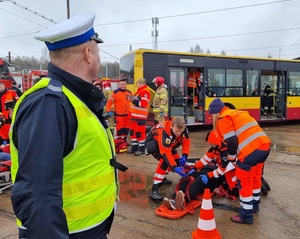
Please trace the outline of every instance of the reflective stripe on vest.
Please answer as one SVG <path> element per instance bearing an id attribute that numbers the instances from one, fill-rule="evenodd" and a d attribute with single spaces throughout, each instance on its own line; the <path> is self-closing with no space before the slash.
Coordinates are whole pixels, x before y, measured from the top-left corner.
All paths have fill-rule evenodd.
<path id="1" fill-rule="evenodd" d="M 235 127 L 234 131 L 230 131 L 223 135 L 224 139 L 225 140 L 235 135 L 237 136 L 238 140 L 238 154 L 239 154 L 238 158 L 242 160 L 245 157 L 251 153 L 255 150 L 260 146 L 267 143 L 271 143 L 269 139 L 265 133 L 258 124 L 255 119 L 249 116 L 248 112 L 244 111 L 240 111 L 227 109 L 220 114 L 219 119 L 220 123 L 218 123 L 218 127 L 222 127 L 222 122 L 222 118 L 226 117 L 230 117 L 234 123 L 234 127 Z"/>
<path id="2" fill-rule="evenodd" d="M 26 92 L 24 94 L 17 103 L 15 110 L 17 112 L 19 105 L 27 95 L 41 88 L 47 87 L 55 91 L 62 91 L 68 98 L 74 108 L 76 116 L 78 121 L 78 125 L 74 148 L 64 159 L 63 192 L 63 209 L 66 215 L 69 231 L 71 233 L 84 231 L 98 225 L 106 219 L 111 213 L 115 203 L 117 192 L 116 180 L 114 172 L 114 168 L 109 164 L 112 157 L 112 151 L 110 141 L 113 142 L 110 131 L 105 129 L 94 114 L 71 92 L 63 86 L 62 88 L 49 85 L 50 78 L 44 78 Z M 18 153 L 12 141 L 11 147 L 13 167 L 12 165 L 12 178 L 15 179 L 18 168 Z M 94 147 L 101 142 L 104 147 Z M 15 119 L 15 114 L 13 114 L 13 124 Z"/>

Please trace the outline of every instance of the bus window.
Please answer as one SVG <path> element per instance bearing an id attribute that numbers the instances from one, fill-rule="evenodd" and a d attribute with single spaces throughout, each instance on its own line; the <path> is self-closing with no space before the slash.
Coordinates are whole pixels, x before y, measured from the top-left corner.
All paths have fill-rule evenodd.
<path id="1" fill-rule="evenodd" d="M 288 94 L 291 95 L 298 95 L 299 97 L 300 93 L 300 72 L 290 72 L 289 77 L 289 85 Z"/>
<path id="2" fill-rule="evenodd" d="M 246 77 L 246 87 L 247 85 L 246 94 L 248 96 L 259 96 L 258 87 L 258 71 L 252 70 L 247 70 Z"/>
<path id="3" fill-rule="evenodd" d="M 243 86 L 242 77 L 242 70 L 241 70 L 230 69 L 226 70 L 226 87 L 229 87 L 227 88 L 226 89 L 226 96 L 241 96 L 243 95 L 243 91 L 242 86 Z"/>
<path id="4" fill-rule="evenodd" d="M 171 94 L 171 105 L 178 106 L 176 105 L 182 106 L 184 91 L 184 73 L 182 70 L 178 69 L 172 69 L 172 71 L 170 72 Z"/>
<path id="5" fill-rule="evenodd" d="M 214 95 L 218 97 L 224 95 L 225 79 L 225 69 L 208 69 L 208 91 L 210 92 L 214 92 L 213 96 Z"/>
<path id="6" fill-rule="evenodd" d="M 241 96 L 243 95 L 242 88 L 226 88 L 225 92 L 226 96 Z"/>

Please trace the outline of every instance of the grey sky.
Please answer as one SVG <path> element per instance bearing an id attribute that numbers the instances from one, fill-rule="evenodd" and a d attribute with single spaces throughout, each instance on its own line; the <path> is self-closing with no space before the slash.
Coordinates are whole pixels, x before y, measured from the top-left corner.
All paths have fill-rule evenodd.
<path id="1" fill-rule="evenodd" d="M 300 0 L 184 0 L 70 0 L 70 10 L 71 16 L 86 12 L 92 12 L 96 13 L 95 30 L 105 42 L 101 47 L 101 61 L 113 61 L 117 60 L 130 49 L 145 48 L 152 48 L 152 39 L 151 35 L 152 25 L 151 17 L 159 17 L 159 23 L 158 50 L 189 51 L 190 47 L 199 44 L 205 51 L 209 48 L 211 52 L 218 54 L 224 49 L 227 55 L 266 56 L 270 53 L 273 57 L 290 58 L 300 57 Z M 18 6 L 7 0 L 0 0 L 0 12 L 1 16 L 0 31 L 0 57 L 6 56 L 9 50 L 13 56 L 31 56 L 40 57 L 44 44 L 32 38 L 34 33 L 54 24 L 39 16 L 43 15 L 47 18 L 57 22 L 67 18 L 67 0 L 53 0 L 49 1 L 43 0 L 15 0 L 18 4 L 38 13 L 37 15 Z"/>

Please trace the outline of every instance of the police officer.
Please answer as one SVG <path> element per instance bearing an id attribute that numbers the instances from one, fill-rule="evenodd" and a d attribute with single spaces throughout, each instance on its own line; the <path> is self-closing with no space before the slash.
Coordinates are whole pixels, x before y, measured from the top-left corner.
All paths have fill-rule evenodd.
<path id="1" fill-rule="evenodd" d="M 114 157 L 114 148 L 112 135 L 103 117 L 99 102 L 103 99 L 102 93 L 92 83 L 99 71 L 100 59 L 98 44 L 103 42 L 94 31 L 93 26 L 95 15 L 91 13 L 80 15 L 62 22 L 36 34 L 35 38 L 45 42 L 50 53 L 50 62 L 48 66 L 48 77 L 42 79 L 24 94 L 21 100 L 17 103 L 13 117 L 11 137 L 12 170 L 12 177 L 14 184 L 12 191 L 12 203 L 20 228 L 20 238 L 41 238 L 45 239 L 60 238 L 79 239 L 77 238 L 102 239 L 107 238 L 114 216 L 114 207 L 118 192 L 118 183 L 114 166 L 118 165 Z"/>

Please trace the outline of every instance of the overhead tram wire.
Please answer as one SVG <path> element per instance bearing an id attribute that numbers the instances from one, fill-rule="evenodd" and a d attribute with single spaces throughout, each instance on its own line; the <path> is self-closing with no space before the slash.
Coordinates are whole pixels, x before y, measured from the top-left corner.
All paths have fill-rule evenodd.
<path id="1" fill-rule="evenodd" d="M 271 4 L 275 4 L 283 2 L 292 1 L 290 0 L 278 0 L 280 1 L 275 1 L 266 3 L 256 4 L 237 7 L 213 10 L 200 12 L 190 13 L 160 17 L 158 18 L 162 19 L 186 16 L 199 14 L 203 14 L 207 13 L 225 11 L 246 8 L 263 5 Z M 146 19 L 131 20 L 127 21 L 108 23 L 100 24 L 96 24 L 93 26 L 101 26 L 112 25 L 137 22 L 146 21 L 148 21 L 152 19 L 150 18 L 144 18 Z M 8 1 L 14 4 L 39 16 L 54 23 L 57 23 L 52 20 L 38 13 L 11 0 L 0 0 L 0 2 Z M 196 38 L 192 39 L 171 40 L 167 41 L 160 41 L 161 43 L 166 42 L 181 41 L 190 40 L 207 39 L 205 38 Z M 23 19 L 38 25 L 42 26 L 38 24 L 22 17 L 8 11 L 6 12 L 8 12 Z M 27 34 L 20 34 L 18 35 L 0 37 L 0 39 L 25 35 L 27 35 Z M 128 45 L 127 42 L 126 44 L 108 45 L 111 46 L 117 46 Z M 252 34 L 256 34 L 254 33 L 246 33 L 243 35 Z M 147 43 L 133 43 L 136 44 L 149 44 Z M 209 38 L 217 38 L 218 36 L 214 37 L 206 37 Z M 29 35 L 34 33 L 28 33 L 28 34 Z M 1 9 L 5 12 L 6 10 Z M 226 36 L 220 36 L 223 37 L 228 37 Z M 263 33 L 265 32 L 261 32 L 259 33 Z M 277 30 L 280 31 L 282 30 Z M 237 35 L 239 34 L 234 34 Z"/>
<path id="2" fill-rule="evenodd" d="M 277 1 L 264 3 L 254 4 L 242 6 L 236 7 L 224 8 L 222 9 L 210 10 L 199 12 L 183 14 L 173 15 L 171 16 L 159 17 L 159 19 L 164 19 L 169 18 L 180 17 L 193 15 L 204 14 L 208 13 L 219 12 L 233 10 L 244 8 L 248 8 L 253 7 L 265 5 L 274 4 L 285 2 L 292 1 L 290 0 L 281 0 Z"/>
<path id="3" fill-rule="evenodd" d="M 0 38 L 1 39 L 9 38 L 14 37 L 18 37 L 22 36 L 31 35 L 36 33 L 38 32 L 30 32 L 32 33 L 27 33 L 14 35 L 1 37 Z"/>
<path id="4" fill-rule="evenodd" d="M 42 27 L 45 28 L 46 28 L 46 27 L 35 22 L 25 18 L 21 16 L 9 11 L 2 8 L 0 8 L 0 10 L 1 10 L 5 12 L 9 13 L 13 15 L 29 22 Z M 5 36 L 4 38 L 6 38 Z"/>
<path id="5" fill-rule="evenodd" d="M 53 21 L 52 19 L 48 18 L 41 14 L 40 14 L 37 12 L 16 2 L 11 0 L 0 0 L 0 2 L 2 2 L 6 1 L 10 2 L 19 7 L 36 15 L 43 18 L 44 19 L 56 24 L 58 22 Z M 28 19 L 23 18 L 26 20 Z"/>
<path id="6" fill-rule="evenodd" d="M 166 16 L 162 17 L 158 17 L 159 19 L 163 19 L 181 17 L 194 15 L 211 13 L 216 12 L 226 11 L 253 7 L 265 5 L 276 4 L 284 2 L 292 1 L 290 0 L 278 0 L 280 1 L 275 1 L 271 2 L 263 3 L 248 5 L 243 6 L 226 8 L 220 9 L 203 11 L 199 12 L 189 13 L 174 15 Z M 105 26 L 110 25 L 123 24 L 136 22 L 147 21 L 151 20 L 153 18 L 147 18 L 143 19 L 131 20 L 119 22 L 106 23 L 100 24 L 96 24 L 93 26 Z"/>
<path id="7" fill-rule="evenodd" d="M 106 54 L 112 58 L 118 60 L 120 59 L 118 58 L 111 53 L 108 52 L 103 50 L 104 49 L 100 49 L 100 51 Z"/>
<path id="8" fill-rule="evenodd" d="M 236 34 L 230 34 L 224 35 L 210 36 L 194 38 L 180 39 L 174 40 L 170 40 L 160 41 L 160 43 L 167 43 L 174 42 L 187 41 L 200 40 L 207 39 L 220 38 L 231 37 L 248 35 L 261 34 L 268 33 L 285 31 L 298 30 L 300 29 L 300 27 L 297 27 L 295 28 L 282 29 L 268 30 L 264 31 L 252 32 Z M 124 43 L 108 45 L 103 45 L 103 47 L 111 47 L 129 45 L 138 45 L 149 44 L 153 42 L 137 42 L 135 43 Z"/>

